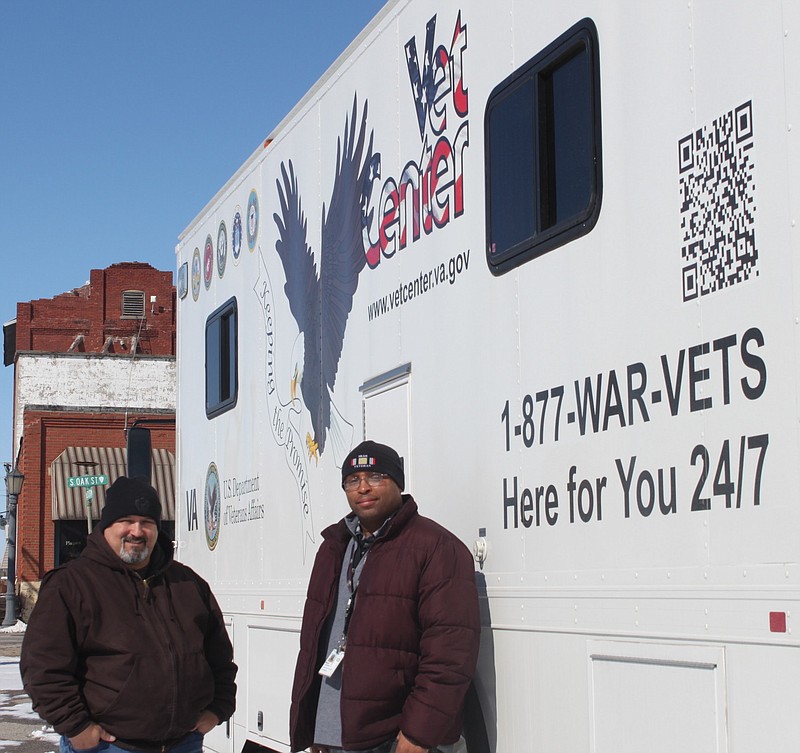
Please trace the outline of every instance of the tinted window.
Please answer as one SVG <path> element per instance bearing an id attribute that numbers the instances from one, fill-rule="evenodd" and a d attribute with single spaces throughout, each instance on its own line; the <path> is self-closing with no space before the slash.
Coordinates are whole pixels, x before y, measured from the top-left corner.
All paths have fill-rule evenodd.
<path id="1" fill-rule="evenodd" d="M 595 24 L 585 18 L 496 88 L 488 100 L 486 115 L 487 222 L 487 258 L 492 271 L 498 274 L 588 232 L 595 223 L 600 208 L 601 180 L 600 108 L 597 44 Z"/>
<path id="2" fill-rule="evenodd" d="M 532 178 L 535 168 L 533 130 L 533 87 L 529 81 L 523 81 L 520 85 L 512 89 L 496 103 L 490 112 L 489 121 L 492 137 L 487 143 L 490 151 L 489 159 L 493 169 L 489 173 L 491 197 L 497 199 L 491 203 L 491 226 L 495 229 L 491 240 L 495 248 L 504 249 L 513 247 L 535 233 L 535 214 L 534 189 Z"/>
<path id="3" fill-rule="evenodd" d="M 210 418 L 230 409 L 236 405 L 238 390 L 238 358 L 237 351 L 238 331 L 236 298 L 232 298 L 209 316 L 206 326 L 206 414 Z"/>

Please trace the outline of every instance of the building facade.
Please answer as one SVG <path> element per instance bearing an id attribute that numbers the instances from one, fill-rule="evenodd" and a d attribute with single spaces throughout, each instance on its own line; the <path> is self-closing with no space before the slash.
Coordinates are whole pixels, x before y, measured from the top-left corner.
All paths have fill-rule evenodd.
<path id="1" fill-rule="evenodd" d="M 48 570 L 79 555 L 104 503 L 105 488 L 126 471 L 127 431 L 136 424 L 150 428 L 152 437 L 151 478 L 162 498 L 166 531 L 174 530 L 175 370 L 175 291 L 171 274 L 142 263 L 122 263 L 92 272 L 86 285 L 55 297 L 17 304 L 16 319 L 4 326 L 4 362 L 14 366 L 13 458 L 25 477 L 16 515 L 16 582 L 24 618 L 34 602 L 41 576 Z"/>

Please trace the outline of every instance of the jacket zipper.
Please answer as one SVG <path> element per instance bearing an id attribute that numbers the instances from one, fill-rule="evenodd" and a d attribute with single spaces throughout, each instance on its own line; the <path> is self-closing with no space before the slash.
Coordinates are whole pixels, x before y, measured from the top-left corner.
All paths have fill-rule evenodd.
<path id="1" fill-rule="evenodd" d="M 175 715 L 178 705 L 178 689 L 177 666 L 174 650 L 168 628 L 162 615 L 154 602 L 150 604 L 147 599 L 150 587 L 149 581 L 158 575 L 158 573 L 148 578 L 141 578 L 144 586 L 143 600 L 145 609 L 147 609 L 149 603 L 155 617 L 154 621 L 158 626 L 165 641 L 169 656 L 172 670 L 173 708 L 170 723 L 170 728 L 175 723 Z M 167 749 L 166 745 L 162 743 L 161 753 L 165 753 Z"/>

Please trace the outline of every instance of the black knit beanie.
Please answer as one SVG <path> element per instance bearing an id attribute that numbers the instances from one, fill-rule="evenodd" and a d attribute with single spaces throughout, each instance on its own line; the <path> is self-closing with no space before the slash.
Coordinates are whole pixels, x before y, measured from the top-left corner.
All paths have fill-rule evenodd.
<path id="1" fill-rule="evenodd" d="M 147 481 L 144 477 L 131 478 L 124 476 L 119 476 L 105 492 L 105 505 L 101 513 L 99 528 L 103 530 L 120 518 L 131 515 L 152 518 L 160 529 L 161 515 L 161 506 L 157 492 Z"/>
<path id="2" fill-rule="evenodd" d="M 368 471 L 387 474 L 397 485 L 402 492 L 405 484 L 403 460 L 394 449 L 386 445 L 367 440 L 363 442 L 353 449 L 342 464 L 342 481 L 353 473 L 361 471 Z"/>

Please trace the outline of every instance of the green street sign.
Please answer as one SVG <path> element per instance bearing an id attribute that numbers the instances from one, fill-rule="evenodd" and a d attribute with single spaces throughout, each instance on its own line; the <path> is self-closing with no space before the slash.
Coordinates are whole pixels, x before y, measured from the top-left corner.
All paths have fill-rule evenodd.
<path id="1" fill-rule="evenodd" d="M 104 474 L 102 475 L 70 477 L 67 480 L 67 484 L 69 488 L 84 487 L 90 487 L 108 484 L 108 476 Z"/>

